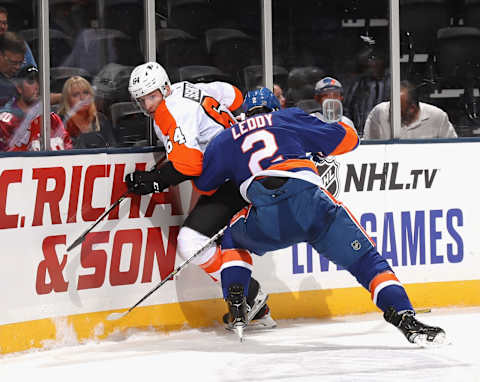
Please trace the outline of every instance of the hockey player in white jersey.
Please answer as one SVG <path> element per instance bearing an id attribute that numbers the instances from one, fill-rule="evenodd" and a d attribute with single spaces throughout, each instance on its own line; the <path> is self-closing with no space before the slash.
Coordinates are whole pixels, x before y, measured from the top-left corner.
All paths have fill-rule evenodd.
<path id="1" fill-rule="evenodd" d="M 175 185 L 200 175 L 202 171 L 203 154 L 207 145 L 218 133 L 236 123 L 233 112 L 243 104 L 242 92 L 233 85 L 223 82 L 193 84 L 186 81 L 172 84 L 164 68 L 156 62 L 150 62 L 137 66 L 131 73 L 129 84 L 129 92 L 145 114 L 153 118 L 155 132 L 164 145 L 168 160 L 153 171 L 136 171 L 127 175 L 125 181 L 130 192 L 140 194 L 160 192 L 171 185 Z M 182 226 L 177 239 L 177 251 L 182 258 L 187 259 L 211 237 L 227 224 L 231 217 L 247 204 L 231 181 L 227 182 L 210 196 L 202 195 Z M 276 325 L 271 317 L 266 302 L 268 295 L 263 293 L 258 282 L 252 279 L 248 293 L 249 319 L 253 320 L 250 326 L 272 327 Z M 192 261 L 199 266 L 216 282 L 220 279 L 220 267 L 222 263 L 219 248 L 213 247 L 206 250 Z"/>

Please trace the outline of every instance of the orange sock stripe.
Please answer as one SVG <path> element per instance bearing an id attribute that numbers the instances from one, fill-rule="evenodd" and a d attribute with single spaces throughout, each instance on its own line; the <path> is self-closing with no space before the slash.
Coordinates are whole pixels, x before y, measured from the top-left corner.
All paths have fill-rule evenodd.
<path id="1" fill-rule="evenodd" d="M 251 254 L 246 250 L 242 249 L 230 249 L 226 250 L 222 250 L 222 259 L 223 264 L 230 262 L 240 261 L 250 264 L 248 265 L 253 265 L 253 262 Z"/>
<path id="2" fill-rule="evenodd" d="M 388 281 L 395 281 L 399 283 L 400 283 L 396 276 L 391 271 L 388 271 L 381 273 L 374 277 L 370 283 L 369 288 L 369 289 L 371 293 L 372 300 L 374 299 L 375 291 L 376 288 L 382 283 Z"/>
<path id="3" fill-rule="evenodd" d="M 206 272 L 210 274 L 220 270 L 222 263 L 222 259 L 220 247 L 217 247 L 217 249 L 215 253 L 207 262 L 200 265 L 199 266 Z"/>

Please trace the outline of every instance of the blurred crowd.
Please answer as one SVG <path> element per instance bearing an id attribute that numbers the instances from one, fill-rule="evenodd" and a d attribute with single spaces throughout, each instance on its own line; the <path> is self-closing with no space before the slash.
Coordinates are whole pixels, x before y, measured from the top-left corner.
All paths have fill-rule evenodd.
<path id="1" fill-rule="evenodd" d="M 401 67 L 402 77 L 401 104 L 402 126 L 394 132 L 390 125 L 390 103 L 391 81 L 389 55 L 388 0 L 374 4 L 366 0 L 317 1 L 307 0 L 298 8 L 285 1 L 273 2 L 274 93 L 283 107 L 297 106 L 310 113 L 322 113 L 324 99 L 340 100 L 342 115 L 353 123 L 363 140 L 384 139 L 454 138 L 458 136 L 475 136 L 479 131 L 477 104 L 476 67 L 455 72 L 458 83 L 438 76 L 432 63 L 437 64 L 442 41 L 452 42 L 465 34 L 470 40 L 480 32 L 471 27 L 457 28 L 469 20 L 465 15 L 466 1 L 434 0 L 431 27 L 413 16 L 421 14 L 423 1 L 416 2 L 416 8 L 409 2 L 401 1 Z M 132 68 L 145 61 L 144 2 L 140 0 L 115 0 L 100 2 L 89 0 L 50 0 L 50 59 L 51 149 L 76 149 L 155 145 L 149 121 L 130 99 L 126 88 Z M 218 0 L 155 0 L 156 52 L 158 62 L 168 70 L 172 81 L 209 82 L 218 80 L 232 83 L 244 92 L 264 85 L 261 46 L 261 11 L 257 0 L 234 1 L 228 5 Z M 4 2 L 0 0 L 0 127 L 2 150 L 44 150 L 38 137 L 40 122 L 38 67 L 39 31 L 36 22 L 38 2 L 23 0 Z M 320 85 L 328 77 L 337 83 L 329 93 Z M 469 10 L 470 20 L 475 12 Z"/>

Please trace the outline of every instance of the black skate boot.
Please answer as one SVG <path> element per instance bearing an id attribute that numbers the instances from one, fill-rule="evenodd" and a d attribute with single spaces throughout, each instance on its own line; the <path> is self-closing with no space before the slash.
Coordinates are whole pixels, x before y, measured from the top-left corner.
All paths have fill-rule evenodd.
<path id="1" fill-rule="evenodd" d="M 268 298 L 268 294 L 264 293 L 261 289 L 259 282 L 255 279 L 251 277 L 247 299 L 247 303 L 250 309 L 248 313 L 248 329 L 267 329 L 276 327 L 276 323 L 273 319 L 270 314 L 270 309 L 266 302 Z"/>
<path id="2" fill-rule="evenodd" d="M 248 307 L 247 321 L 248 329 L 267 329 L 275 327 L 276 323 L 270 315 L 270 310 L 266 302 L 269 296 L 261 290 L 258 281 L 251 277 L 247 298 L 247 309 Z M 223 317 L 223 321 L 226 325 L 226 329 L 230 330 L 233 329 L 229 322 L 229 313 L 226 313 Z"/>
<path id="3" fill-rule="evenodd" d="M 229 287 L 228 291 L 228 295 L 226 300 L 228 304 L 229 308 L 228 319 L 228 324 L 232 330 L 236 331 L 241 341 L 243 337 L 243 330 L 247 325 L 247 313 L 248 309 L 245 296 L 243 294 L 243 286 L 238 284 L 234 284 Z"/>
<path id="4" fill-rule="evenodd" d="M 424 324 L 416 319 L 414 311 L 408 311 L 398 314 L 392 306 L 384 314 L 384 319 L 398 328 L 405 336 L 409 342 L 422 346 L 435 345 L 439 345 L 445 343 L 445 334 L 444 330 L 438 327 L 432 327 Z"/>

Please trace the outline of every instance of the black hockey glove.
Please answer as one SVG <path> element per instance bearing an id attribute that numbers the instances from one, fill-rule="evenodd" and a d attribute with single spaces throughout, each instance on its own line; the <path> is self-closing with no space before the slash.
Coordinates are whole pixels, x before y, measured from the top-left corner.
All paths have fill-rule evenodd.
<path id="1" fill-rule="evenodd" d="M 321 153 L 311 153 L 310 156 L 311 160 L 317 165 L 319 165 L 323 163 L 325 159 L 325 155 L 324 157 Z"/>
<path id="2" fill-rule="evenodd" d="M 136 171 L 132 173 L 127 174 L 125 180 L 129 192 L 137 194 L 144 195 L 149 194 L 155 192 L 161 192 L 170 185 L 160 179 L 158 175 L 158 170 L 153 170 L 151 171 Z"/>

